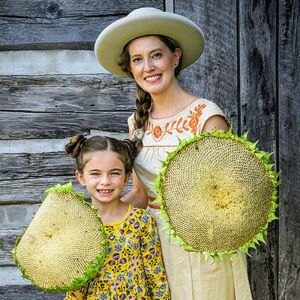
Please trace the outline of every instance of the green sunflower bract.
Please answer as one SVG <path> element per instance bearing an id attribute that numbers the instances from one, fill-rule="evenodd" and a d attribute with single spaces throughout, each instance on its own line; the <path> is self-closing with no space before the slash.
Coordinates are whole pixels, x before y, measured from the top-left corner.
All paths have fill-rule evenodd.
<path id="1" fill-rule="evenodd" d="M 255 144 L 247 140 L 247 134 L 240 136 L 234 135 L 231 130 L 227 132 L 215 131 L 198 135 L 189 140 L 181 141 L 175 151 L 168 153 L 166 160 L 162 164 L 159 174 L 154 183 L 158 196 L 155 202 L 159 204 L 161 208 L 159 213 L 165 220 L 171 236 L 187 251 L 199 252 L 203 253 L 206 259 L 210 257 L 215 261 L 222 259 L 226 254 L 231 260 L 239 250 L 248 254 L 249 248 L 254 248 L 265 240 L 269 223 L 277 218 L 275 212 L 277 206 L 277 198 L 278 174 L 272 171 L 273 166 L 269 161 L 271 153 L 260 151 Z"/>
<path id="2" fill-rule="evenodd" d="M 72 189 L 72 183 L 62 185 L 57 185 L 47 190 L 45 198 L 33 219 L 21 237 L 17 239 L 15 248 L 13 250 L 13 256 L 16 264 L 21 271 L 24 277 L 28 279 L 36 286 L 46 291 L 65 291 L 78 289 L 82 286 L 95 275 L 103 264 L 105 256 L 107 252 L 107 242 L 103 224 L 101 218 L 98 216 L 96 208 L 92 208 L 84 199 L 84 195 L 74 193 Z"/>

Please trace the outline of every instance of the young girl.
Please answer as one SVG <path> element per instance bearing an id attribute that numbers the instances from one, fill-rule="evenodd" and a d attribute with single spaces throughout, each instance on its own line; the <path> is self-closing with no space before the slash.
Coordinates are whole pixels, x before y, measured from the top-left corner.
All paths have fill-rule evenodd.
<path id="1" fill-rule="evenodd" d="M 67 292 L 65 300 L 76 299 L 170 299 L 167 279 L 162 260 L 161 247 L 154 219 L 142 209 L 135 208 L 120 201 L 121 194 L 128 181 L 131 174 L 134 159 L 137 154 L 136 144 L 130 140 L 120 141 L 111 137 L 94 136 L 87 139 L 80 134 L 71 138 L 65 149 L 76 161 L 76 176 L 81 185 L 90 193 L 93 207 L 97 207 L 104 223 L 109 244 L 104 266 L 100 268 L 98 274 L 85 286 L 79 290 Z"/>

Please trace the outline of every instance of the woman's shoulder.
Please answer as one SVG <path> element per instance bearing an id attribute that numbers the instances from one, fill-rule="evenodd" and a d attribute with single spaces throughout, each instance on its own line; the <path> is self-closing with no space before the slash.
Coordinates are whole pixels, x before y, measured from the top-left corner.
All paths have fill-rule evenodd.
<path id="1" fill-rule="evenodd" d="M 200 97 L 196 100 L 195 101 L 195 105 L 200 104 L 205 105 L 205 108 L 208 109 L 216 109 L 220 110 L 219 106 L 214 101 L 206 99 L 207 98 L 200 98 Z"/>

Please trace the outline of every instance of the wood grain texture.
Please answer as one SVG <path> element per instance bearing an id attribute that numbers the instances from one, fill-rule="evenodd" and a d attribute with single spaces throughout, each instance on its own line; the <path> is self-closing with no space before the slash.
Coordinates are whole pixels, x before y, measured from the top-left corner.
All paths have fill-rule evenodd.
<path id="1" fill-rule="evenodd" d="M 299 71 L 300 67 L 300 2 L 296 0 L 285 0 L 280 2 L 279 11 L 279 88 L 279 165 L 282 172 L 282 183 L 280 187 L 280 208 L 279 253 L 279 268 L 278 272 L 279 280 L 279 300 L 300 299 L 300 197 L 300 167 L 299 152 L 300 130 L 300 75 Z"/>
<path id="2" fill-rule="evenodd" d="M 28 226 L 39 207 L 40 203 L 31 204 L 33 203 L 25 204 L 18 203 L 16 204 L 7 204 L 1 203 L 0 208 L 0 217 L 1 221 L 0 226 L 0 231 L 21 229 Z M 43 191 L 45 190 L 40 190 L 39 197 L 40 201 L 43 196 Z"/>
<path id="3" fill-rule="evenodd" d="M 46 153 L 34 154 L 25 153 L 17 154 L 1 154 L 0 167 L 2 171 L 0 174 L 0 181 L 7 180 L 13 180 L 30 178 L 51 177 L 56 177 L 69 175 L 70 176 L 74 175 L 75 168 L 75 164 L 73 159 L 68 155 L 63 152 L 44 152 Z"/>
<path id="4" fill-rule="evenodd" d="M 7 266 L 15 266 L 12 256 L 12 252 L 11 252 L 15 246 L 16 240 L 18 236 L 21 236 L 21 230 L 0 230 L 0 246 L 1 244 L 0 251 L 0 267 Z"/>
<path id="5" fill-rule="evenodd" d="M 91 129 L 104 131 L 119 132 L 127 132 L 128 130 L 127 120 L 131 113 L 126 111 L 118 112 L 84 112 L 80 113 L 72 112 L 42 113 L 10 112 L 0 112 L 0 134 L 3 139 L 19 139 L 42 138 L 65 138 L 80 133 L 85 135 L 89 134 Z"/>
<path id="6" fill-rule="evenodd" d="M 265 151 L 275 152 L 275 156 L 272 159 L 276 161 L 277 152 L 276 151 L 276 86 L 276 0 L 269 1 L 244 1 L 240 2 L 239 12 L 240 48 L 240 82 L 241 112 L 240 116 L 241 132 L 249 131 L 248 138 L 253 141 L 260 140 L 258 146 Z M 278 272 L 277 266 L 278 258 L 278 223 L 274 223 L 270 227 L 266 246 L 260 246 L 258 253 L 252 252 L 253 256 L 248 260 L 249 264 L 249 277 L 254 299 L 276 300 L 278 296 L 277 286 Z"/>
<path id="7" fill-rule="evenodd" d="M 238 120 L 238 106 L 237 99 L 238 87 L 237 82 L 238 78 L 237 69 L 237 41 L 236 18 L 236 6 L 234 1 L 209 1 L 187 0 L 189 1 L 175 0 L 175 12 L 183 15 L 189 18 L 199 25 L 204 34 L 205 40 L 205 47 L 203 55 L 194 64 L 183 71 L 180 77 L 180 81 L 188 90 L 194 94 L 212 101 L 218 104 L 225 113 L 237 132 Z"/>
<path id="8" fill-rule="evenodd" d="M 63 300 L 65 295 L 65 293 L 50 293 L 44 292 L 35 287 L 31 285 L 9 285 L 5 286 L 0 286 L 0 296 L 1 300 L 30 300 L 28 299 L 37 300 Z"/>
<path id="9" fill-rule="evenodd" d="M 164 0 L 118 1 L 120 0 L 100 2 L 95 0 L 81 1 L 69 0 L 71 1 L 57 0 L 38 0 L 34 4 L 30 1 L 20 0 L 15 1 L 5 1 L 1 3 L 0 24 L 0 50 L 33 49 L 57 49 L 61 48 L 68 49 L 93 49 L 94 42 L 101 31 L 107 26 L 118 19 L 127 15 L 131 10 L 145 6 L 152 6 L 163 9 Z"/>
<path id="10" fill-rule="evenodd" d="M 43 177 L 39 176 L 35 177 L 27 177 L 19 179 L 13 180 L 4 180 L 0 181 L 0 209 L 1 211 L 1 205 L 8 204 L 33 203 L 39 203 L 42 199 L 43 195 L 43 191 L 52 186 L 56 184 L 64 184 L 72 180 L 75 192 L 83 192 L 83 190 L 77 182 L 73 174 L 61 176 L 53 175 L 47 177 Z M 130 181 L 124 191 L 128 191 L 132 189 L 132 182 Z M 0 211 L 0 229 L 4 221 Z"/>
<path id="11" fill-rule="evenodd" d="M 133 111 L 134 107 L 135 91 L 135 85 L 132 79 L 122 78 L 117 78 L 116 76 L 99 74 L 100 75 L 75 75 L 31 76 L 0 76 L 1 85 L 0 94 L 1 111 L 43 112 L 59 112 L 63 111 L 74 112 L 80 112 L 91 111 L 95 112 L 102 111 L 119 110 Z"/>

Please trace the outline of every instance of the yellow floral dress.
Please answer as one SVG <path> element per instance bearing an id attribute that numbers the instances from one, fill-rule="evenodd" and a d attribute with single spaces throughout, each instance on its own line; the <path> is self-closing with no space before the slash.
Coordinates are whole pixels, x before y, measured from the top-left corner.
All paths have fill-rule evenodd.
<path id="1" fill-rule="evenodd" d="M 134 165 L 135 172 L 147 191 L 149 197 L 148 212 L 155 217 L 159 231 L 163 254 L 164 263 L 167 274 L 172 300 L 251 300 L 252 298 L 247 273 L 247 267 L 245 255 L 240 252 L 231 262 L 227 257 L 217 263 L 206 262 L 202 254 L 185 251 L 181 246 L 175 244 L 170 238 L 168 230 L 166 230 L 164 221 L 158 214 L 159 206 L 151 202 L 156 198 L 156 194 L 151 183 L 156 177 L 162 161 L 166 158 L 168 152 L 176 149 L 180 140 L 191 138 L 196 134 L 200 134 L 207 120 L 211 117 L 216 115 L 225 116 L 220 108 L 214 103 L 205 99 L 199 98 L 175 115 L 171 116 L 167 118 L 157 119 L 149 117 L 146 130 L 143 139 L 143 146 L 136 159 Z M 128 120 L 129 129 L 132 129 L 134 119 L 133 114 Z M 184 207 L 184 199 L 182 199 L 182 210 Z"/>
<path id="2" fill-rule="evenodd" d="M 129 206 L 128 212 L 122 221 L 113 223 L 105 224 L 108 240 L 108 253 L 106 257 L 104 266 L 100 268 L 96 276 L 85 286 L 79 290 L 68 292 L 64 300 L 79 299 L 93 300 L 136 299 L 142 300 L 155 299 L 170 299 L 168 284 L 164 267 L 163 265 L 160 241 L 158 236 L 156 224 L 153 218 L 147 214 L 145 210 Z"/>

